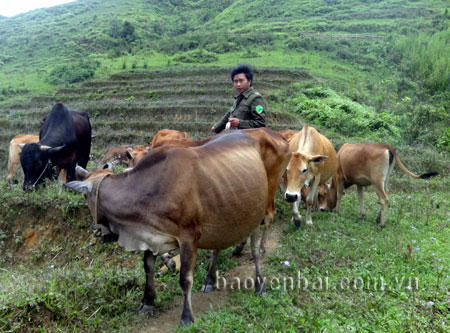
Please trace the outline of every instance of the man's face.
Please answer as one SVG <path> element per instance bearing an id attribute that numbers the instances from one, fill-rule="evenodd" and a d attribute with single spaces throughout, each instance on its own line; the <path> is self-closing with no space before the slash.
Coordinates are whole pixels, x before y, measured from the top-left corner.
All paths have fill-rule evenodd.
<path id="1" fill-rule="evenodd" d="M 240 74 L 236 74 L 233 78 L 233 83 L 234 87 L 238 93 L 242 93 L 248 90 L 251 84 L 251 80 L 247 80 L 247 79 L 244 73 L 238 73 Z"/>

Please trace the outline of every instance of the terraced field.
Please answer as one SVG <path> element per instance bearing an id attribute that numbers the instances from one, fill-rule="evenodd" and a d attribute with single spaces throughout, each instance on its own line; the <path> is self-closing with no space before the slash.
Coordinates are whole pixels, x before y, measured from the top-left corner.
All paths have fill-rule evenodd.
<path id="1" fill-rule="evenodd" d="M 158 130 L 168 128 L 187 131 L 194 138 L 202 138 L 210 135 L 210 127 L 220 119 L 230 106 L 235 92 L 229 79 L 229 67 L 209 67 L 207 68 L 194 68 L 151 70 L 143 72 L 115 74 L 106 80 L 88 81 L 78 85 L 59 89 L 55 94 L 38 96 L 25 103 L 7 106 L 0 109 L 2 131 L 0 135 L 0 155 L 6 164 L 9 142 L 14 135 L 26 133 L 38 134 L 41 121 L 48 113 L 55 102 L 63 102 L 68 108 L 85 110 L 90 116 L 95 138 L 92 149 L 93 159 L 98 160 L 108 147 L 121 144 L 144 144 L 151 139 Z M 281 90 L 298 81 L 313 79 L 310 74 L 300 69 L 257 68 L 255 72 L 254 87 L 265 96 L 269 104 L 268 119 L 268 126 L 273 129 L 300 128 L 302 124 L 295 117 L 279 107 L 279 103 L 271 103 L 271 99 L 277 100 Z"/>

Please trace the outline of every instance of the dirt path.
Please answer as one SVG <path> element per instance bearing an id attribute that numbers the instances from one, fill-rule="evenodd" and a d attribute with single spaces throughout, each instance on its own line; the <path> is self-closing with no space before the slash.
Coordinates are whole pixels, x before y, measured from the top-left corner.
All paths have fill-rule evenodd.
<path id="1" fill-rule="evenodd" d="M 175 332 L 179 324 L 183 305 L 183 298 L 178 296 L 166 312 L 158 314 L 154 316 L 148 316 L 148 325 L 139 333 L 168 332 Z M 211 311 L 216 311 L 228 305 L 230 300 L 230 295 L 231 291 L 223 288 L 209 293 L 196 292 L 192 294 L 192 300 L 193 312 L 198 320 L 202 315 Z M 247 278 L 254 278 L 254 262 L 250 259 L 251 255 L 248 243 L 242 254 L 238 259 L 238 265 L 232 269 L 226 272 L 222 272 L 227 282 L 230 281 L 235 277 L 239 277 L 241 281 Z M 276 222 L 269 234 L 266 245 L 266 254 L 263 258 L 262 263 L 262 271 L 264 275 L 264 266 L 267 255 L 273 252 L 277 248 L 281 233 L 281 226 Z"/>

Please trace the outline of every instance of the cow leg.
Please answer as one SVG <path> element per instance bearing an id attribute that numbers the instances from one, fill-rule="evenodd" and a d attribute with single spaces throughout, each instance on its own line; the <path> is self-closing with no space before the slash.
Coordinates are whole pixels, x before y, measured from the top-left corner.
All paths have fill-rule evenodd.
<path id="1" fill-rule="evenodd" d="M 386 213 L 388 201 L 388 197 L 385 191 L 384 190 L 384 184 L 385 183 L 381 184 L 381 188 L 379 185 L 375 186 L 375 190 L 379 198 L 381 207 L 377 218 L 377 222 L 382 229 L 386 226 Z"/>
<path id="2" fill-rule="evenodd" d="M 75 161 L 71 163 L 70 164 L 66 169 L 67 175 L 66 180 L 63 182 L 66 182 L 76 180 L 76 175 L 75 171 L 76 167 L 76 163 Z"/>
<path id="3" fill-rule="evenodd" d="M 360 214 L 361 218 L 364 218 L 366 213 L 364 206 L 364 196 L 363 198 L 364 192 L 364 187 L 360 185 L 357 185 L 358 198 L 360 206 Z"/>
<path id="4" fill-rule="evenodd" d="M 235 246 L 235 248 L 232 253 L 232 256 L 239 256 L 241 255 L 244 248 L 247 242 L 247 239 L 245 240 L 239 244 Z"/>
<path id="5" fill-rule="evenodd" d="M 294 222 L 297 227 L 300 227 L 302 223 L 302 218 L 299 212 L 299 206 L 301 199 L 301 197 L 299 197 L 298 200 L 292 203 L 292 213 L 293 215 L 291 220 Z"/>
<path id="6" fill-rule="evenodd" d="M 207 293 L 213 291 L 214 285 L 216 281 L 216 270 L 219 251 L 220 250 L 214 250 L 210 261 L 210 266 L 207 275 L 203 284 L 201 288 L 202 293 Z"/>
<path id="7" fill-rule="evenodd" d="M 191 297 L 193 281 L 193 273 L 194 271 L 197 253 L 197 248 L 193 242 L 185 241 L 180 244 L 181 267 L 180 272 L 180 285 L 183 291 L 184 301 L 182 314 L 180 324 L 183 326 L 188 325 L 194 322 L 194 315 L 192 310 L 191 301 Z"/>
<path id="8" fill-rule="evenodd" d="M 339 213 L 340 210 L 341 200 L 343 196 L 344 192 L 344 186 L 342 181 L 340 178 L 336 177 L 336 204 L 334 210 L 333 208 L 333 212 L 338 213 Z"/>
<path id="9" fill-rule="evenodd" d="M 138 307 L 137 312 L 144 313 L 150 311 L 154 308 L 156 295 L 154 284 L 154 269 L 156 257 L 150 250 L 146 250 L 144 254 L 144 266 L 146 277 L 146 283 L 144 293 L 144 297 L 141 302 L 140 306 Z"/>
<path id="10" fill-rule="evenodd" d="M 306 225 L 312 225 L 312 210 L 315 200 L 318 191 L 318 187 L 320 179 L 316 176 L 313 181 L 306 199 L 307 208 L 306 219 Z"/>
<path id="11" fill-rule="evenodd" d="M 258 234 L 259 230 L 257 229 L 256 229 L 251 236 L 251 251 L 253 256 L 255 260 L 255 293 L 265 297 L 266 293 L 266 290 L 264 280 L 261 273 L 260 264 L 260 260 L 261 256 L 260 252 L 258 248 Z"/>
<path id="12" fill-rule="evenodd" d="M 264 218 L 264 227 L 263 232 L 260 243 L 260 253 L 263 254 L 266 252 L 265 245 L 265 243 L 267 239 L 269 231 L 274 219 L 275 213 L 276 211 L 274 206 L 272 210 L 271 208 L 271 211 L 267 212 Z"/>
<path id="13" fill-rule="evenodd" d="M 8 166 L 7 177 L 7 181 L 8 183 L 12 183 L 14 182 L 13 178 L 20 164 L 20 162 L 18 163 L 10 162 L 12 161 L 8 160 Z"/>

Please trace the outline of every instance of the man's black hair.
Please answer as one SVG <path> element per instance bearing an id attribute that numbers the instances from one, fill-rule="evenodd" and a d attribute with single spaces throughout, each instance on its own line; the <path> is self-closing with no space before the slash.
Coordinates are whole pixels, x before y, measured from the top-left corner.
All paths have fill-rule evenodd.
<path id="1" fill-rule="evenodd" d="M 243 73 L 249 81 L 251 80 L 253 84 L 253 72 L 249 65 L 239 65 L 231 70 L 231 80 L 233 81 L 235 75 Z"/>

